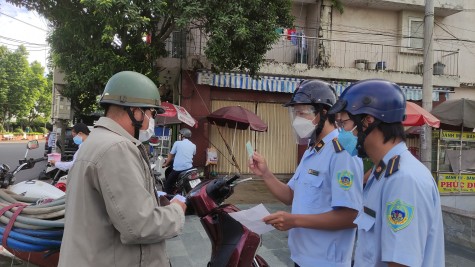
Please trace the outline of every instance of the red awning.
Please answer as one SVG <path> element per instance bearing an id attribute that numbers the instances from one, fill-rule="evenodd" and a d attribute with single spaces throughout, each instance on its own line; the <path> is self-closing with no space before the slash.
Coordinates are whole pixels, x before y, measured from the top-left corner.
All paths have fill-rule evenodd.
<path id="1" fill-rule="evenodd" d="M 438 119 L 430 113 L 418 105 L 412 102 L 406 101 L 406 118 L 403 122 L 404 127 L 405 126 L 420 126 L 426 124 L 427 124 L 432 127 L 439 128 L 440 126 L 440 120 Z"/>

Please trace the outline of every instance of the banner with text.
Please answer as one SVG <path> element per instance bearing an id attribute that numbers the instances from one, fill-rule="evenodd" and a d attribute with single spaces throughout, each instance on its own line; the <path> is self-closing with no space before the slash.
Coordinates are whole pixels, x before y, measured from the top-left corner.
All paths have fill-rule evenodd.
<path id="1" fill-rule="evenodd" d="M 440 193 L 464 192 L 475 192 L 475 174 L 464 174 L 460 175 L 447 173 L 449 174 L 439 174 L 438 184 L 438 188 Z"/>
<path id="2" fill-rule="evenodd" d="M 434 138 L 438 139 L 440 134 L 442 140 L 447 140 L 460 141 L 461 132 L 453 131 L 446 131 L 442 130 L 441 132 L 439 131 L 433 131 L 433 138 Z M 475 141 L 475 132 L 464 132 L 462 136 L 462 141 Z"/>

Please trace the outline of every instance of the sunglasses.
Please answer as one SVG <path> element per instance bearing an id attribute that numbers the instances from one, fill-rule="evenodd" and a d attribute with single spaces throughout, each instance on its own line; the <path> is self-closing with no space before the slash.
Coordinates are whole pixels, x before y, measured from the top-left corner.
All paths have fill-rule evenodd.
<path id="1" fill-rule="evenodd" d="M 342 128 L 344 128 L 345 124 L 345 122 L 349 121 L 350 120 L 352 119 L 346 119 L 344 120 L 337 120 L 335 121 L 337 125 L 338 126 Z"/>
<path id="2" fill-rule="evenodd" d="M 144 114 L 145 114 L 146 111 L 149 110 L 151 111 L 151 118 L 154 119 L 156 118 L 154 117 L 156 117 L 158 113 L 156 109 L 152 108 L 140 108 L 140 111 L 141 109 Z"/>

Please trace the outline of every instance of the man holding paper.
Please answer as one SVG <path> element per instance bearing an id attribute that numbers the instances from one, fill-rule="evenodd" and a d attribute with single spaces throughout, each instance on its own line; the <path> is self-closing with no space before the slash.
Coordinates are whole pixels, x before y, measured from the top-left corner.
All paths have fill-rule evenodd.
<path id="1" fill-rule="evenodd" d="M 292 205 L 291 213 L 280 211 L 265 217 L 264 222 L 272 225 L 277 229 L 283 231 L 289 230 L 288 242 L 291 255 L 296 267 L 330 266 L 341 267 L 350 267 L 356 231 L 353 221 L 362 207 L 362 187 L 363 167 L 362 160 L 349 154 L 338 141 L 339 132 L 335 124 L 335 115 L 328 115 L 328 111 L 336 101 L 336 95 L 334 89 L 327 83 L 317 80 L 307 80 L 301 82 L 290 100 L 285 106 L 289 107 L 292 124 L 297 143 L 309 145 L 292 179 L 286 184 L 277 179 L 269 169 L 263 156 L 256 152 L 251 157 L 249 167 L 255 174 L 262 177 L 265 183 L 274 196 L 285 204 Z"/>

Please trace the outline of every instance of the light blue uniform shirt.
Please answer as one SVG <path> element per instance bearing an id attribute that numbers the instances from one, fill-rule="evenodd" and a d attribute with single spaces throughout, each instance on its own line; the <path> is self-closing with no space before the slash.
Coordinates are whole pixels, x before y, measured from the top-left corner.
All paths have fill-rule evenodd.
<path id="1" fill-rule="evenodd" d="M 318 151 L 313 148 L 307 149 L 294 175 L 288 184 L 294 192 L 291 214 L 319 214 L 328 212 L 339 207 L 345 207 L 357 210 L 362 208 L 363 163 L 359 157 L 352 157 L 346 151 L 336 152 L 332 140 L 338 136 L 338 130 L 334 130 L 323 138 L 324 146 Z M 294 228 L 289 230 L 288 242 L 292 260 L 302 267 L 328 266 L 335 267 L 350 267 L 355 238 L 356 228 L 339 230 L 321 230 L 305 228 Z"/>
<path id="2" fill-rule="evenodd" d="M 409 266 L 421 266 L 430 267 L 445 266 L 444 245 L 444 234 L 440 198 L 436 183 L 428 169 L 409 152 L 405 143 L 401 142 L 390 150 L 384 157 L 383 161 L 387 167 L 381 168 L 382 172 L 378 180 L 374 175 L 379 165 L 374 167 L 371 176 L 364 190 L 364 205 L 366 212 L 361 212 L 355 221 L 358 225 L 358 238 L 355 256 L 355 267 L 387 266 L 387 262 L 394 262 Z M 399 154 L 399 165 L 393 163 L 391 159 Z M 387 168 L 395 170 L 392 174 L 386 175 Z"/>
<path id="3" fill-rule="evenodd" d="M 176 141 L 173 145 L 171 150 L 170 153 L 175 155 L 174 157 L 173 170 L 178 171 L 189 169 L 193 167 L 193 156 L 195 155 L 196 151 L 196 145 L 187 139 L 185 139 L 181 141 Z"/>

